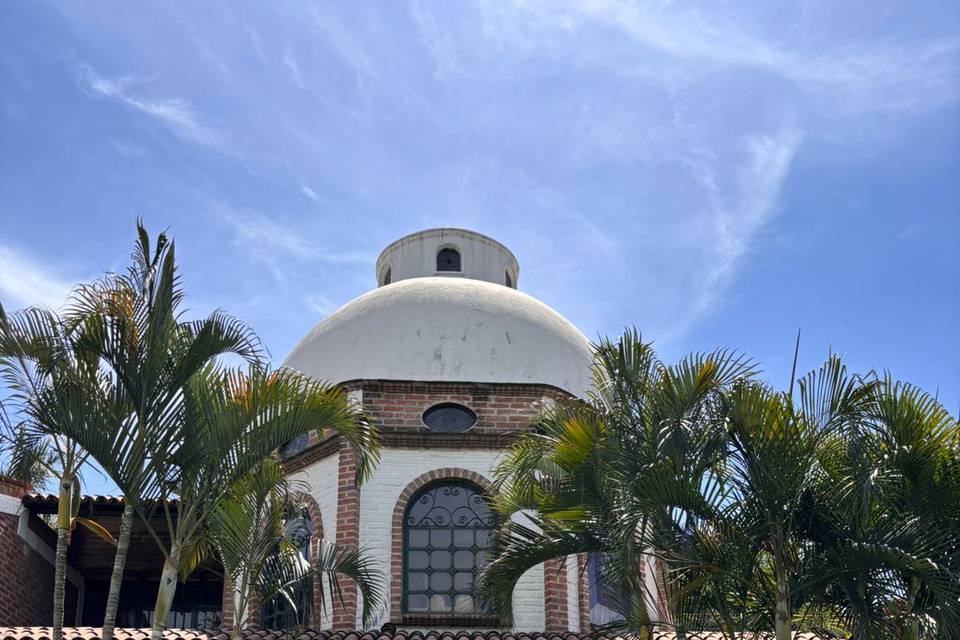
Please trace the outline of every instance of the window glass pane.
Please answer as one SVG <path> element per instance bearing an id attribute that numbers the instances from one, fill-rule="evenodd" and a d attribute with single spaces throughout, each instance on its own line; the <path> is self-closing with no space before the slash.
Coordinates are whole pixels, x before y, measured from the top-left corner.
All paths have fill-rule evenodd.
<path id="1" fill-rule="evenodd" d="M 462 594 L 455 597 L 455 611 L 458 613 L 469 613 L 474 612 L 474 598 L 469 595 Z"/>
<path id="2" fill-rule="evenodd" d="M 474 541 L 474 531 L 467 529 L 457 529 L 453 531 L 454 545 L 459 548 L 468 548 L 472 546 Z"/>
<path id="3" fill-rule="evenodd" d="M 476 543 L 478 547 L 483 548 L 487 548 L 489 545 L 489 531 L 485 530 L 478 530 L 476 533 Z"/>
<path id="4" fill-rule="evenodd" d="M 431 575 L 430 580 L 430 585 L 432 591 L 439 592 L 445 592 L 450 591 L 452 584 L 451 574 L 445 572 L 436 572 Z"/>
<path id="5" fill-rule="evenodd" d="M 454 591 L 465 593 L 472 592 L 474 580 L 474 577 L 472 573 L 456 573 L 454 577 Z"/>
<path id="6" fill-rule="evenodd" d="M 422 419 L 425 425 L 433 431 L 447 433 L 455 433 L 465 431 L 474 425 L 477 421 L 477 415 L 469 408 L 455 403 L 440 403 L 429 408 L 424 412 Z"/>
<path id="7" fill-rule="evenodd" d="M 412 595 L 412 594 L 407 597 L 407 610 L 413 612 L 424 612 L 428 610 L 428 599 L 427 595 L 421 594 Z"/>
<path id="8" fill-rule="evenodd" d="M 436 548 L 448 548 L 451 544 L 451 532 L 448 528 L 444 530 L 434 530 L 430 532 L 430 545 Z"/>
<path id="9" fill-rule="evenodd" d="M 444 248 L 439 251 L 437 255 L 437 271 L 461 271 L 461 258 L 460 254 L 457 250 L 450 248 Z"/>
<path id="10" fill-rule="evenodd" d="M 281 447 L 279 451 L 281 458 L 289 458 L 304 450 L 307 446 L 309 442 L 309 434 L 301 434 Z"/>
<path id="11" fill-rule="evenodd" d="M 430 611 L 433 612 L 443 613 L 450 612 L 452 608 L 452 598 L 448 595 L 433 595 L 430 599 Z"/>
<path id="12" fill-rule="evenodd" d="M 408 573 L 407 586 L 410 591 L 417 592 L 426 590 L 427 586 L 427 575 L 423 573 L 412 572 Z"/>
<path id="13" fill-rule="evenodd" d="M 429 541 L 429 532 L 425 530 L 410 530 L 408 539 L 410 548 L 421 548 L 426 547 Z"/>
<path id="14" fill-rule="evenodd" d="M 435 570 L 446 570 L 450 568 L 451 562 L 451 555 L 449 551 L 435 551 L 431 553 L 430 562 L 431 568 Z"/>
<path id="15" fill-rule="evenodd" d="M 457 551 L 454 556 L 454 565 L 456 569 L 471 569 L 474 565 L 475 560 L 473 551 Z"/>
<path id="16" fill-rule="evenodd" d="M 412 569 L 425 569 L 428 565 L 428 556 L 426 552 L 420 551 L 410 551 L 408 558 L 408 566 Z"/>

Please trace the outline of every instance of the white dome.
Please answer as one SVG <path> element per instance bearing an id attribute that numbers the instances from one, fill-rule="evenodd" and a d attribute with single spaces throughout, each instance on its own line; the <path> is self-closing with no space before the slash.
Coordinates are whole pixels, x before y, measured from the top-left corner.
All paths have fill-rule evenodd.
<path id="1" fill-rule="evenodd" d="M 497 284 L 465 278 L 423 277 L 407 279 L 374 289 L 343 306 L 312 329 L 291 352 L 284 364 L 307 375 L 333 383 L 362 379 L 547 384 L 576 395 L 582 395 L 590 386 L 591 349 L 586 338 L 567 320 L 545 304 L 522 292 Z"/>

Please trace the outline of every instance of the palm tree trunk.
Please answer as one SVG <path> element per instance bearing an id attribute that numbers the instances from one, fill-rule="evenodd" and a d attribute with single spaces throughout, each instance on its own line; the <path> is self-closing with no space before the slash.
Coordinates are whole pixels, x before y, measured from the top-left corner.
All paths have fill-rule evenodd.
<path id="1" fill-rule="evenodd" d="M 784 563 L 780 555 L 775 552 L 774 557 L 776 584 L 775 636 L 777 640 L 791 640 L 792 634 L 792 629 L 789 598 L 789 586 Z"/>
<path id="2" fill-rule="evenodd" d="M 173 543 L 170 550 L 170 554 L 165 561 L 163 568 L 153 615 L 151 635 L 151 640 L 161 640 L 165 625 L 167 616 L 170 610 L 177 586 L 180 558 L 180 549 L 179 544 Z"/>
<path id="3" fill-rule="evenodd" d="M 913 614 L 916 597 L 920 586 L 920 580 L 915 576 L 910 578 L 909 587 L 905 601 L 906 607 L 905 613 L 909 616 L 903 629 L 902 640 L 917 640 L 919 637 L 919 622 Z"/>
<path id="4" fill-rule="evenodd" d="M 231 635 L 231 640 L 238 640 L 240 634 L 247 624 L 248 613 L 247 611 L 250 587 L 248 580 L 248 574 L 244 572 L 238 587 L 234 588 L 233 599 L 234 597 L 234 623 Z"/>
<path id="5" fill-rule="evenodd" d="M 68 539 L 72 508 L 73 482 L 72 476 L 62 476 L 59 483 L 58 512 L 56 524 L 57 538 L 55 565 L 52 640 L 62 640 L 63 634 L 65 587 Z"/>
<path id="6" fill-rule="evenodd" d="M 114 631 L 124 570 L 135 512 L 133 507 L 129 500 L 125 504 L 121 519 L 113 568 L 102 629 L 102 640 L 112 640 Z"/>
<path id="7" fill-rule="evenodd" d="M 65 581 L 68 529 L 57 527 L 57 543 L 55 561 L 55 566 L 53 616 L 53 640 L 62 640 L 63 636 Z"/>

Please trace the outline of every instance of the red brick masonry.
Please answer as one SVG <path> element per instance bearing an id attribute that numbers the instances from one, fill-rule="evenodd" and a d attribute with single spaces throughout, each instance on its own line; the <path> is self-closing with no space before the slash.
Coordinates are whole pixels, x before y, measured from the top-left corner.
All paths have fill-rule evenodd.
<path id="1" fill-rule="evenodd" d="M 341 444 L 339 461 L 336 542 L 339 547 L 345 549 L 357 549 L 359 545 L 359 490 L 356 484 L 356 461 L 354 453 L 345 442 Z M 334 607 L 332 625 L 335 630 L 350 629 L 356 626 L 358 600 L 357 589 L 353 582 L 344 576 L 340 576 L 342 602 L 338 601 Z"/>
<path id="2" fill-rule="evenodd" d="M 476 413 L 478 421 L 467 433 L 474 434 L 493 434 L 526 430 L 541 412 L 543 397 L 559 400 L 569 399 L 569 395 L 555 388 L 545 385 L 428 382 L 396 381 L 364 381 L 353 385 L 362 388 L 364 409 L 373 419 L 375 424 L 383 431 L 415 431 L 431 433 L 422 421 L 422 413 L 432 405 L 443 402 L 454 402 L 464 405 Z"/>
<path id="3" fill-rule="evenodd" d="M 0 624 L 13 625 L 52 621 L 51 609 L 54 577 L 54 566 L 34 551 L 18 536 L 19 515 L 0 512 L 0 599 Z M 0 494 L 19 499 L 30 489 L 29 485 L 0 475 Z"/>
<path id="4" fill-rule="evenodd" d="M 567 570 L 565 562 L 561 559 L 552 559 L 543 563 L 544 579 L 545 623 L 545 631 L 563 633 L 569 629 L 567 594 Z"/>

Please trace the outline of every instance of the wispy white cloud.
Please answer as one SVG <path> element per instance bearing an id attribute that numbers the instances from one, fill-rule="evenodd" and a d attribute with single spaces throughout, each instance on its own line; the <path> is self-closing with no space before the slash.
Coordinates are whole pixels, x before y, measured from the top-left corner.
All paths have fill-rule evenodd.
<path id="1" fill-rule="evenodd" d="M 285 49 L 282 63 L 289 71 L 298 87 L 303 88 L 306 86 L 304 82 L 296 56 L 292 49 L 288 47 Z"/>
<path id="2" fill-rule="evenodd" d="M 713 73 L 716 67 L 737 67 L 765 70 L 812 90 L 837 94 L 856 103 L 846 108 L 865 109 L 928 109 L 960 99 L 960 90 L 956 83 L 960 39 L 955 34 L 924 42 L 890 43 L 878 40 L 867 43 L 819 42 L 809 46 L 800 41 L 791 45 L 752 31 L 730 15 L 729 6 L 699 7 L 692 4 L 667 2 L 636 2 L 625 0 L 570 0 L 558 3 L 539 0 L 516 0 L 512 3 L 482 4 L 487 35 L 501 42 L 509 42 L 526 49 L 552 46 L 556 34 L 596 26 L 617 30 L 638 44 L 678 62 L 689 62 L 707 66 L 702 72 Z M 841 102 L 833 102 L 839 108 L 845 105 Z"/>
<path id="3" fill-rule="evenodd" d="M 37 259 L 11 247 L 0 244 L 0 292 L 4 306 L 10 309 L 39 305 L 57 309 L 64 305 L 74 284 Z"/>
<path id="4" fill-rule="evenodd" d="M 330 249 L 309 239 L 311 233 L 287 225 L 272 217 L 254 211 L 240 210 L 223 203 L 218 203 L 209 207 L 230 230 L 236 246 L 242 250 L 243 255 L 248 256 L 268 266 L 278 281 L 286 281 L 286 272 L 300 264 L 349 265 L 373 264 L 376 256 L 366 251 L 347 251 Z"/>
<path id="5" fill-rule="evenodd" d="M 540 156 L 567 170 L 568 186 L 553 182 L 552 214 L 579 229 L 573 243 L 594 239 L 590 246 L 601 252 L 611 283 L 650 305 L 620 304 L 663 341 L 678 339 L 716 309 L 754 250 L 769 240 L 770 222 L 783 210 L 783 188 L 805 139 L 847 135 L 861 124 L 863 113 L 880 118 L 895 110 L 897 118 L 942 107 L 960 100 L 960 38 L 952 35 L 915 39 L 828 37 L 812 28 L 812 33 L 775 31 L 787 21 L 756 19 L 726 5 L 608 0 L 479 2 L 481 45 L 462 39 L 444 57 L 474 63 L 472 82 L 480 69 L 472 52 L 486 52 L 481 63 L 503 75 L 541 81 L 543 68 L 568 81 L 579 81 L 577 92 L 558 89 L 555 83 L 542 84 L 547 95 L 535 108 L 536 120 L 520 110 L 531 105 L 521 101 L 499 115 L 514 116 L 531 128 Z M 422 43 L 438 61 L 443 57 L 432 47 L 441 39 L 432 31 L 438 5 L 415 4 L 412 9 Z M 582 267 L 586 252 L 568 253 Z"/>
<path id="6" fill-rule="evenodd" d="M 80 63 L 77 67 L 78 75 L 85 89 L 95 95 L 114 99 L 154 118 L 180 138 L 187 141 L 210 147 L 218 147 L 225 142 L 225 136 L 201 123 L 189 102 L 180 98 L 168 98 L 152 99 L 133 95 L 129 88 L 142 80 L 132 76 L 126 76 L 110 78 L 99 75 L 89 65 Z"/>
<path id="7" fill-rule="evenodd" d="M 325 202 L 324 198 L 323 198 L 318 194 L 308 185 L 304 184 L 301 188 L 301 192 L 308 198 L 317 204 L 321 204 Z"/>
<path id="8" fill-rule="evenodd" d="M 319 294 L 312 294 L 304 297 L 304 302 L 306 306 L 321 316 L 327 316 L 340 307 L 326 296 Z"/>
<path id="9" fill-rule="evenodd" d="M 750 135 L 741 140 L 739 145 L 742 158 L 724 186 L 719 186 L 717 173 L 722 170 L 720 166 L 701 163 L 694 168 L 707 202 L 707 219 L 711 223 L 704 227 L 705 232 L 699 239 L 708 259 L 702 261 L 702 270 L 696 278 L 695 304 L 683 322 L 672 328 L 676 335 L 680 335 L 714 306 L 765 224 L 778 213 L 781 192 L 790 170 L 791 164 L 802 142 L 800 134 L 791 128 L 774 134 Z"/>
<path id="10" fill-rule="evenodd" d="M 461 64 L 458 57 L 457 48 L 454 38 L 450 31 L 441 28 L 432 10 L 420 0 L 412 0 L 410 5 L 413 18 L 421 41 L 429 50 L 434 60 L 435 65 L 434 76 L 441 79 L 453 74 L 462 72 Z"/>
<path id="11" fill-rule="evenodd" d="M 368 284 L 370 267 L 382 242 L 418 227 L 453 224 L 477 228 L 506 242 L 521 257 L 524 287 L 562 308 L 587 330 L 634 321 L 661 340 L 680 338 L 724 303 L 757 249 L 772 241 L 797 154 L 816 153 L 826 139 L 861 153 L 873 131 L 901 130 L 908 118 L 957 101 L 960 40 L 947 29 L 914 24 L 917 34 L 881 19 L 853 29 L 842 15 L 807 18 L 808 7 L 777 16 L 749 5 L 605 0 L 511 0 L 452 3 L 411 0 L 407 3 L 343 12 L 333 5 L 311 5 L 279 14 L 246 8 L 221 29 L 217 20 L 196 21 L 206 57 L 193 56 L 201 66 L 182 87 L 164 75 L 165 90 L 144 76 L 106 77 L 83 65 L 78 72 L 87 92 L 150 116 L 186 141 L 216 145 L 223 139 L 196 108 L 207 103 L 193 89 L 208 80 L 216 103 L 233 105 L 217 122 L 236 134 L 229 139 L 246 172 L 243 184 L 230 184 L 229 169 L 209 167 L 203 194 L 234 244 L 252 288 L 322 313 Z M 162 69 L 166 48 L 142 38 L 147 69 Z M 249 83 L 229 82 L 217 71 L 219 60 Z M 847 4 L 836 11 L 861 11 Z"/>

